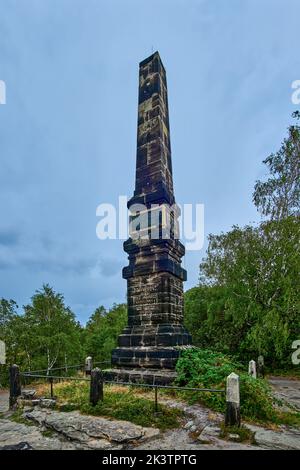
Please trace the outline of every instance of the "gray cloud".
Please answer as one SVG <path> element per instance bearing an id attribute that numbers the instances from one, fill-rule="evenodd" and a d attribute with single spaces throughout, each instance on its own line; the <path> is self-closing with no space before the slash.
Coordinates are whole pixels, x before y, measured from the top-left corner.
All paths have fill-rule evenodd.
<path id="1" fill-rule="evenodd" d="M 119 258 L 109 257 L 101 257 L 97 254 L 86 254 L 78 255 L 74 249 L 60 244 L 49 236 L 47 238 L 43 235 L 34 239 L 29 239 L 23 238 L 22 243 L 19 242 L 19 237 L 17 232 L 9 231 L 2 231 L 0 234 L 0 270 L 15 269 L 24 269 L 30 272 L 44 272 L 61 274 L 66 273 L 81 275 L 91 276 L 95 278 L 100 277 L 111 277 L 121 273 L 122 266 L 122 262 Z"/>
<path id="2" fill-rule="evenodd" d="M 19 242 L 20 237 L 20 233 L 16 230 L 14 229 L 0 228 L 0 245 L 5 246 L 14 246 L 18 244 Z"/>
<path id="3" fill-rule="evenodd" d="M 123 261 L 117 258 L 102 258 L 98 263 L 98 267 L 101 274 L 106 276 L 109 277 L 116 276 L 114 275 L 118 274 L 120 275 L 123 265 Z"/>

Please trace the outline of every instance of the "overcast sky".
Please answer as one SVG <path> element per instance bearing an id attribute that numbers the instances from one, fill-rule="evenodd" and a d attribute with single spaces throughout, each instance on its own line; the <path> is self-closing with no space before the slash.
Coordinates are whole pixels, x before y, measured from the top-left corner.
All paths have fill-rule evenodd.
<path id="1" fill-rule="evenodd" d="M 115 302 L 125 302 L 126 283 L 121 276 L 121 268 L 127 264 L 120 240 L 99 241 L 96 236 L 96 207 L 103 202 L 117 204 L 119 195 L 132 195 L 134 189 L 137 109 L 138 63 L 154 51 L 159 51 L 167 71 L 175 194 L 178 203 L 203 203 L 205 207 L 205 234 L 229 230 L 232 225 L 258 221 L 259 217 L 250 199 L 255 180 L 264 176 L 262 160 L 279 147 L 296 107 L 291 100 L 293 80 L 300 79 L 299 54 L 299 0 L 74 0 L 0 0 L 0 79 L 5 81 L 7 90 L 6 105 L 0 105 L 0 297 L 13 298 L 22 306 L 44 282 L 65 295 L 67 303 L 83 323 L 100 303 L 108 307 Z M 188 274 L 187 289 L 198 282 L 198 265 L 205 253 L 205 247 L 200 251 L 189 251 L 184 262 Z"/>

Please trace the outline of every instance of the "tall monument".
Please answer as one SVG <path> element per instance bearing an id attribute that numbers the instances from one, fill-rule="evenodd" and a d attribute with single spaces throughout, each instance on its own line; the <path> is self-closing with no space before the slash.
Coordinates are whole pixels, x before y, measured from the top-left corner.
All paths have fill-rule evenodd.
<path id="1" fill-rule="evenodd" d="M 115 367 L 114 372 L 121 380 L 142 381 L 150 383 L 167 383 L 173 380 L 175 376 L 174 370 L 181 349 L 191 343 L 191 337 L 183 325 L 183 283 L 186 279 L 186 271 L 181 266 L 181 259 L 185 253 L 185 248 L 177 237 L 179 210 L 175 203 L 173 187 L 167 88 L 166 73 L 158 51 L 139 63 L 139 90 L 136 174 L 134 195 L 128 202 L 131 226 L 130 238 L 124 243 L 124 251 L 128 253 L 129 265 L 123 269 L 123 276 L 127 281 L 128 325 L 118 339 L 118 347 L 112 351 L 112 362 Z"/>

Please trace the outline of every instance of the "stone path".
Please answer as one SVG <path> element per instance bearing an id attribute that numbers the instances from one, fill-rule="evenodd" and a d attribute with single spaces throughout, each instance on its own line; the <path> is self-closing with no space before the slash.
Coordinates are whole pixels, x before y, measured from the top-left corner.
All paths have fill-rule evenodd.
<path id="1" fill-rule="evenodd" d="M 276 377 L 270 376 L 268 380 L 273 390 L 274 396 L 286 403 L 290 404 L 300 411 L 300 380 L 294 380 L 288 379 L 284 377 Z"/>
<path id="2" fill-rule="evenodd" d="M 179 408 L 183 410 L 186 416 L 190 418 L 183 429 L 178 429 L 167 432 L 149 442 L 142 444 L 138 449 L 149 449 L 200 450 L 262 450 L 267 449 L 300 450 L 300 429 L 282 426 L 276 431 L 269 429 L 244 423 L 245 426 L 254 433 L 255 444 L 246 444 L 228 441 L 219 438 L 220 429 L 220 425 L 224 418 L 222 414 L 213 412 L 197 404 L 190 406 L 185 403 L 172 400 L 164 400 L 165 404 Z"/>

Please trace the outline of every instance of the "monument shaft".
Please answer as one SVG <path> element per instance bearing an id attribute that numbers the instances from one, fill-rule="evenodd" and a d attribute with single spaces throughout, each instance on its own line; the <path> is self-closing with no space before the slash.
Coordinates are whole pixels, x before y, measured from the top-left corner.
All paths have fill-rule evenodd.
<path id="1" fill-rule="evenodd" d="M 130 219 L 132 223 L 131 237 L 124 243 L 124 250 L 128 253 L 129 265 L 123 269 L 123 276 L 127 281 L 128 325 L 118 339 L 118 347 L 112 352 L 112 361 L 115 366 L 127 368 L 174 369 L 182 346 L 190 344 L 192 339 L 183 326 L 183 283 L 186 279 L 186 272 L 181 266 L 181 259 L 185 252 L 184 247 L 177 237 L 179 210 L 175 203 L 173 187 L 166 72 L 157 51 L 139 64 L 139 98 L 135 189 L 133 197 L 128 201 L 128 207 L 132 214 Z M 156 235 L 153 239 L 153 231 Z"/>

